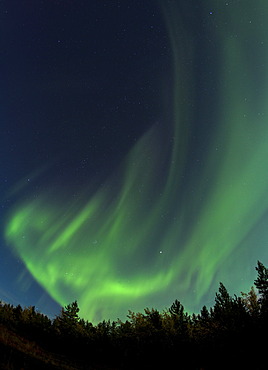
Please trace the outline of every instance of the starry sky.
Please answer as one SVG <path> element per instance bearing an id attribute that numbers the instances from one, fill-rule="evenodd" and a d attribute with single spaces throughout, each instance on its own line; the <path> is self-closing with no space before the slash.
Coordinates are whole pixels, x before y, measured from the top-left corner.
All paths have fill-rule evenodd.
<path id="1" fill-rule="evenodd" d="M 89 0 L 1 0 L 0 5 L 1 51 L 1 137 L 0 185 L 1 189 L 0 232 L 0 299 L 13 304 L 34 305 L 41 311 L 53 317 L 61 307 L 77 299 L 81 316 L 95 323 L 104 319 L 125 319 L 128 310 L 141 311 L 147 306 L 163 310 L 178 298 L 189 312 L 197 312 L 205 305 L 213 305 L 215 293 L 221 280 L 232 294 L 249 290 L 255 277 L 254 267 L 258 259 L 267 265 L 268 179 L 268 6 L 266 0 Z"/>

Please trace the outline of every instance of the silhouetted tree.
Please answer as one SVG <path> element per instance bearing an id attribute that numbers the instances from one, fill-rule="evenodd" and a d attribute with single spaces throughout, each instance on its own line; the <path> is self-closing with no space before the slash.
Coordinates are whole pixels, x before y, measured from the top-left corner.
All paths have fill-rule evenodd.
<path id="1" fill-rule="evenodd" d="M 169 309 L 169 311 L 172 315 L 177 316 L 178 316 L 182 317 L 184 314 L 184 308 L 180 301 L 179 301 L 176 299 Z"/>
<path id="2" fill-rule="evenodd" d="M 241 297 L 230 295 L 225 286 L 221 283 L 215 297 L 215 305 L 209 309 L 204 305 L 199 314 L 188 315 L 180 301 L 175 300 L 169 308 L 161 312 L 153 308 L 145 308 L 143 313 L 129 311 L 128 318 L 125 322 L 119 320 L 115 322 L 103 321 L 95 325 L 79 318 L 79 308 L 76 300 L 62 308 L 60 314 L 52 321 L 46 316 L 36 311 L 34 306 L 24 308 L 0 302 L 0 329 L 5 328 L 5 333 L 11 332 L 13 336 L 25 337 L 52 352 L 57 352 L 68 359 L 82 363 L 82 368 L 104 368 L 138 369 L 142 363 L 143 368 L 171 368 L 179 355 L 180 367 L 187 369 L 242 368 L 248 368 L 248 354 L 251 350 L 255 353 L 264 353 L 266 349 L 266 342 L 262 340 L 267 327 L 268 307 L 268 270 L 259 260 L 256 269 L 258 274 L 254 283 L 259 293 L 252 287 L 249 293 L 241 293 Z M 249 364 L 251 368 L 264 369 L 261 360 L 254 364 Z M 88 363 L 89 351 L 91 364 Z M 0 334 L 0 351 L 2 338 Z M 217 364 L 220 358 L 222 363 Z"/>
<path id="3" fill-rule="evenodd" d="M 191 319 L 189 315 L 184 311 L 184 307 L 181 303 L 180 301 L 176 300 L 174 302 L 169 309 L 169 313 L 171 314 L 171 318 L 176 334 L 177 340 L 180 339 L 178 340 L 188 341 L 189 337 L 189 329 L 191 321 Z"/>
<path id="4" fill-rule="evenodd" d="M 226 288 L 223 284 L 224 283 L 220 282 L 219 291 L 220 292 L 216 293 L 214 310 L 216 310 L 218 309 L 222 311 L 223 310 L 229 310 L 231 309 L 231 305 L 232 299 L 228 292 Z"/>
<path id="5" fill-rule="evenodd" d="M 258 317 L 260 313 L 260 305 L 258 299 L 257 293 L 254 288 L 253 285 L 248 293 L 245 293 L 241 292 L 242 298 L 241 298 L 243 302 L 246 309 L 252 318 L 258 318 Z"/>
<path id="6" fill-rule="evenodd" d="M 23 311 L 21 305 L 18 305 L 18 306 L 14 308 L 14 311 L 13 309 L 15 319 L 17 322 L 21 322 L 22 318 L 22 313 Z"/>
<path id="7" fill-rule="evenodd" d="M 69 322 L 73 323 L 77 323 L 79 319 L 78 313 L 80 310 L 77 302 L 76 300 L 63 308 L 62 308 L 61 312 L 61 316 L 63 320 Z"/>
<path id="8" fill-rule="evenodd" d="M 63 308 L 62 307 L 61 312 L 59 316 L 54 320 L 53 324 L 56 329 L 58 332 L 63 334 L 64 335 L 72 334 L 74 336 L 76 333 L 77 325 L 79 321 L 79 317 L 78 315 L 79 309 L 77 301 L 74 301 Z"/>
<path id="9" fill-rule="evenodd" d="M 254 282 L 254 283 L 260 294 L 259 302 L 261 306 L 261 313 L 266 316 L 268 316 L 268 269 L 259 261 L 258 260 L 256 270 L 258 274 L 257 278 Z"/>
<path id="10" fill-rule="evenodd" d="M 207 324 L 209 322 L 210 318 L 210 313 L 206 306 L 203 306 L 202 310 L 201 308 L 200 317 L 200 321 L 203 323 Z"/>
<path id="11" fill-rule="evenodd" d="M 153 327 L 154 328 L 158 330 L 161 329 L 162 325 L 162 320 L 161 315 L 158 310 L 152 308 L 151 310 L 148 308 L 147 308 L 143 311 L 145 311 L 147 318 L 147 319 Z"/>

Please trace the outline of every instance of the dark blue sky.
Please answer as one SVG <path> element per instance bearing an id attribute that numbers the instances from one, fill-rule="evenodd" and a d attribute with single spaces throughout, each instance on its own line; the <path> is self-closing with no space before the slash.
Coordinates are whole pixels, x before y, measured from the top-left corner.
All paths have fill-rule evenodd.
<path id="1" fill-rule="evenodd" d="M 141 309 L 152 304 L 160 309 L 179 297 L 192 311 L 202 304 L 210 304 L 219 280 L 236 281 L 234 285 L 238 290 L 247 288 L 253 276 L 255 261 L 265 255 L 267 240 L 265 229 L 266 201 L 262 201 L 266 187 L 266 95 L 267 38 L 266 25 L 267 8 L 262 0 L 257 4 L 246 1 L 152 0 L 1 0 L 0 5 L 1 49 L 0 172 L 1 209 L 0 267 L 0 298 L 16 304 L 33 305 L 50 314 L 55 314 L 59 306 L 77 298 L 87 318 L 101 319 L 110 314 L 97 305 L 104 301 L 110 306 L 112 316 L 132 308 Z M 86 311 L 90 296 L 93 300 L 91 313 Z M 86 287 L 93 275 L 94 283 L 90 289 Z M 109 289 L 115 293 L 112 299 L 109 295 Z M 258 247 L 253 250 L 250 246 L 253 242 Z M 241 268 L 234 271 L 239 260 Z"/>
<path id="2" fill-rule="evenodd" d="M 159 103 L 163 96 L 162 87 L 168 92 L 167 70 L 170 66 L 170 48 L 159 7 L 156 1 L 24 1 L 1 1 L 0 7 L 2 36 L 1 41 L 2 56 L 1 61 L 2 80 L 1 102 L 1 192 L 1 215 L 3 230 L 8 209 L 16 201 L 9 194 L 20 180 L 31 182 L 32 173 L 44 166 L 51 166 L 50 171 L 42 180 L 43 187 L 55 177 L 65 189 L 72 188 L 74 194 L 81 187 L 97 178 L 98 185 L 120 162 L 129 149 L 150 126 L 163 119 L 163 110 Z M 15 257 L 2 239 L 1 246 L 2 299 L 33 305 L 44 292 L 28 276 L 29 284 L 20 290 L 17 280 L 24 269 L 19 257 Z M 38 196 L 41 184 L 34 184 L 31 190 L 31 196 Z"/>

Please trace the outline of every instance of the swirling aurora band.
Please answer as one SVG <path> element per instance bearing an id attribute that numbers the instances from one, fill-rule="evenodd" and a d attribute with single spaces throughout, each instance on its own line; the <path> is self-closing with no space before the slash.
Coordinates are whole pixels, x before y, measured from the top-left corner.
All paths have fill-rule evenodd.
<path id="1" fill-rule="evenodd" d="M 77 199 L 63 197 L 54 190 L 43 191 L 37 198 L 17 201 L 6 226 L 6 238 L 32 275 L 56 301 L 63 305 L 77 298 L 81 311 L 81 316 L 93 321 L 101 319 L 115 318 L 126 314 L 128 309 L 141 309 L 151 304 L 165 306 L 173 299 L 178 297 L 190 308 L 198 307 L 210 290 L 222 276 L 238 277 L 229 270 L 235 265 L 239 273 L 246 268 L 245 256 L 252 246 L 252 241 L 267 240 L 261 226 L 268 208 L 268 117 L 267 59 L 268 55 L 267 25 L 268 7 L 264 1 L 258 1 L 258 5 L 253 6 L 251 1 L 245 0 L 241 6 L 238 2 L 205 2 L 204 13 L 213 15 L 217 20 L 218 27 L 212 27 L 210 37 L 218 55 L 216 81 L 217 105 L 211 108 L 213 121 L 210 125 L 210 132 L 205 139 L 199 167 L 192 165 L 192 172 L 187 169 L 191 165 L 192 133 L 196 119 L 189 103 L 198 100 L 192 63 L 197 42 L 185 25 L 181 16 L 171 5 L 164 8 L 173 54 L 173 88 L 174 106 L 173 123 L 164 127 L 167 133 L 156 125 L 143 135 L 116 170 L 116 174 L 94 193 L 89 195 L 86 191 Z M 238 288 L 247 287 L 248 282 L 237 281 Z M 238 258 L 242 261 L 239 267 L 236 263 Z M 163 301 L 163 297 L 169 297 L 170 301 Z M 208 97 L 208 105 L 212 104 Z"/>

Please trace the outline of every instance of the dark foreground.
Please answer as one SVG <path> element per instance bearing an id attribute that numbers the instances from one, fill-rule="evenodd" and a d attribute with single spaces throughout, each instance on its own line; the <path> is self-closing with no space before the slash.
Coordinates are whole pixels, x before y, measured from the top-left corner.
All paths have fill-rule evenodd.
<path id="1" fill-rule="evenodd" d="M 95 325 L 78 317 L 79 308 L 76 301 L 62 309 L 60 315 L 53 320 L 36 311 L 34 307 L 23 308 L 0 303 L 0 369 L 16 370 L 21 369 L 25 370 L 30 369 L 40 370 L 45 369 L 97 369 L 180 369 L 184 370 L 247 369 L 268 369 L 267 351 L 268 345 L 267 333 L 268 327 L 268 269 L 259 262 L 256 268 L 258 274 L 250 293 L 242 293 L 240 297 L 231 297 L 222 282 L 216 295 L 214 307 L 208 309 L 204 306 L 198 315 L 186 313 L 181 303 L 176 300 L 169 309 L 162 312 L 146 308 L 143 313 L 129 312 L 127 321 L 123 322 L 119 320 L 115 322 L 104 321 Z"/>

